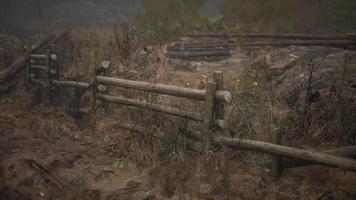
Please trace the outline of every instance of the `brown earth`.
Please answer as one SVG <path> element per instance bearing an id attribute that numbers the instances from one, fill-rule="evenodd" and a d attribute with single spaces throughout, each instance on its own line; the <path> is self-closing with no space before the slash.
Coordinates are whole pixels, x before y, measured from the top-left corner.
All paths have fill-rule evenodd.
<path id="1" fill-rule="evenodd" d="M 0 162 L 0 199 L 105 199 L 109 200 L 140 199 L 180 199 L 184 200 L 197 199 L 319 199 L 356 199 L 356 173 L 316 166 L 286 170 L 281 178 L 277 180 L 272 179 L 268 168 L 263 165 L 264 161 L 268 160 L 268 156 L 240 151 L 234 152 L 230 150 L 213 151 L 201 154 L 184 150 L 176 154 L 174 158 L 159 160 L 151 153 L 151 162 L 143 162 L 147 158 L 146 153 L 132 133 L 119 127 L 116 123 L 126 118 L 133 110 L 121 109 L 105 114 L 100 112 L 93 127 L 91 116 L 76 119 L 60 108 L 56 108 L 36 101 L 31 92 L 21 91 L 0 99 Z M 216 63 L 189 63 L 189 68 L 181 68 L 188 63 L 175 64 L 165 74 L 167 83 L 196 88 L 202 87 L 208 76 L 213 70 L 223 70 L 229 83 L 235 80 L 242 71 L 242 66 L 247 65 L 251 62 L 241 51 L 228 60 Z M 165 128 L 158 129 L 159 134 L 165 134 L 176 131 L 175 124 L 177 120 L 160 114 L 160 119 L 168 122 Z M 182 106 L 177 99 L 167 99 L 169 105 Z M 188 104 L 192 109 L 196 106 Z M 145 130 L 150 132 L 151 128 Z"/>

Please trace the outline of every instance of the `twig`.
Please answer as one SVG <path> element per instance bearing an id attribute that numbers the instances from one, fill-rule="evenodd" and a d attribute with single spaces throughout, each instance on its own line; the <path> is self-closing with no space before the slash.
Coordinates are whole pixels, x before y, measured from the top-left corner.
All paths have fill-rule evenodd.
<path id="1" fill-rule="evenodd" d="M 25 159 L 25 161 L 31 168 L 36 170 L 40 172 L 40 175 L 44 177 L 47 180 L 53 184 L 57 189 L 62 190 L 63 190 L 66 184 L 62 182 L 59 178 L 50 173 L 50 171 L 48 170 L 40 164 L 34 160 L 30 159 Z"/>

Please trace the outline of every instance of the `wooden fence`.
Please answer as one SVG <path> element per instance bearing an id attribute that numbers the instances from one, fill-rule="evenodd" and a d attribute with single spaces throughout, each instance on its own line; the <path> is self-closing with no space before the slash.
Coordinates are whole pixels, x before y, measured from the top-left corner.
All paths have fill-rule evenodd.
<path id="1" fill-rule="evenodd" d="M 223 89 L 223 73 L 219 71 L 215 72 L 213 81 L 208 81 L 206 90 L 188 88 L 169 85 L 158 84 L 108 77 L 109 62 L 103 62 L 100 66 L 95 68 L 90 83 L 85 82 L 67 81 L 59 80 L 59 72 L 54 63 L 58 58 L 53 54 L 30 54 L 27 69 L 27 82 L 38 84 L 48 89 L 50 95 L 49 99 L 53 98 L 53 91 L 55 87 L 72 87 L 86 89 L 90 89 L 92 93 L 91 106 L 91 110 L 96 110 L 96 100 L 102 100 L 104 104 L 111 103 L 137 107 L 151 110 L 203 123 L 207 126 L 211 127 L 216 126 L 223 129 L 227 129 L 227 123 L 223 115 L 223 105 L 232 102 L 232 96 L 230 92 Z M 192 100 L 205 101 L 204 112 L 195 112 L 178 109 L 173 107 L 150 103 L 127 98 L 120 96 L 112 96 L 108 91 L 108 86 L 112 86 L 146 92 L 185 98 Z"/>
<path id="2" fill-rule="evenodd" d="M 64 87 L 72 87 L 91 90 L 91 106 L 90 110 L 96 111 L 96 99 L 104 101 L 104 108 L 107 103 L 118 104 L 137 107 L 151 110 L 203 123 L 205 125 L 210 128 L 215 128 L 228 129 L 227 123 L 224 117 L 224 106 L 232 101 L 232 97 L 231 92 L 224 90 L 223 72 L 214 72 L 213 80 L 208 82 L 205 90 L 180 87 L 168 85 L 150 83 L 109 77 L 109 62 L 103 62 L 100 66 L 95 69 L 90 78 L 90 82 L 64 81 L 59 79 L 59 71 L 57 63 L 57 56 L 48 51 L 47 54 L 34 54 L 29 50 L 29 61 L 26 70 L 26 79 L 29 84 L 32 83 L 38 84 L 48 89 L 50 101 L 53 97 L 55 88 Z M 274 135 L 273 143 L 262 142 L 243 139 L 209 135 L 209 138 L 213 144 L 220 146 L 222 145 L 230 148 L 255 151 L 272 155 L 272 173 L 276 178 L 281 174 L 283 167 L 282 157 L 293 159 L 300 161 L 295 166 L 301 166 L 315 163 L 347 170 L 356 171 L 356 160 L 347 157 L 354 158 L 356 150 L 355 146 L 327 152 L 317 152 L 289 147 L 281 145 L 281 134 L 278 130 Z M 153 104 L 123 97 L 110 95 L 108 90 L 108 86 L 118 87 L 159 94 L 185 98 L 205 102 L 203 112 L 194 112 L 157 104 Z M 205 136 L 198 132 L 185 129 L 185 136 L 196 141 L 202 141 Z"/>

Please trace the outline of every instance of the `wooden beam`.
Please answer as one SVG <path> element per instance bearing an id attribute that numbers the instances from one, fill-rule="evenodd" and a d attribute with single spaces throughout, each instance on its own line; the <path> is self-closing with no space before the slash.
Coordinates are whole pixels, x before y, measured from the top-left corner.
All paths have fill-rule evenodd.
<path id="1" fill-rule="evenodd" d="M 288 33 L 239 33 L 213 32 L 197 32 L 199 33 L 195 33 L 187 34 L 188 37 L 232 37 L 249 38 L 280 39 L 292 39 L 313 40 L 339 40 L 352 39 L 356 39 L 356 35 L 354 34 L 344 34 L 340 35 L 330 34 L 310 34 Z"/>
<path id="2" fill-rule="evenodd" d="M 187 50 L 183 51 L 168 51 L 167 54 L 169 57 L 180 58 L 189 58 L 193 57 L 210 56 L 228 56 L 232 55 L 232 51 L 229 49 L 222 49 L 220 50 L 211 50 L 195 51 L 191 51 Z"/>
<path id="3" fill-rule="evenodd" d="M 217 86 L 216 90 L 223 90 L 225 89 L 224 84 L 224 76 L 222 71 L 215 71 L 213 77 L 214 82 L 216 82 Z M 224 119 L 224 104 L 217 102 L 214 107 L 217 120 L 218 119 Z"/>
<path id="4" fill-rule="evenodd" d="M 238 43 L 237 46 L 244 47 L 251 47 L 268 46 L 272 46 L 276 47 L 281 46 L 332 46 L 343 47 L 352 45 L 356 45 L 356 41 L 344 40 L 312 40 L 308 41 L 268 41 L 250 42 L 246 42 Z"/>
<path id="5" fill-rule="evenodd" d="M 294 148 L 285 146 L 268 143 L 265 142 L 255 141 L 244 139 L 232 138 L 222 137 L 218 137 L 214 139 L 215 144 L 226 146 L 230 148 L 245 149 L 269 154 L 282 156 L 290 158 L 294 158 L 303 160 L 310 161 L 324 165 L 352 171 L 356 171 L 356 160 L 339 157 L 322 153 Z"/>
<path id="6" fill-rule="evenodd" d="M 196 100 L 205 100 L 207 92 L 206 90 L 195 89 L 166 85 L 159 84 L 155 84 L 144 82 L 134 81 L 123 79 L 113 78 L 102 76 L 97 76 L 98 83 L 121 87 L 131 89 L 162 94 L 169 95 L 186 98 Z M 232 94 L 228 91 L 222 91 L 220 90 L 216 92 L 215 99 L 220 102 L 224 102 L 229 103 L 232 101 Z"/>
<path id="7" fill-rule="evenodd" d="M 209 127 L 212 125 L 214 116 L 214 103 L 215 103 L 214 99 L 216 91 L 217 84 L 214 82 L 208 82 L 207 85 L 207 92 L 205 104 L 204 117 L 203 121 L 205 125 Z"/>
<path id="8" fill-rule="evenodd" d="M 161 105 L 153 104 L 148 103 L 130 99 L 122 97 L 111 96 L 102 94 L 97 94 L 97 98 L 101 100 L 107 101 L 113 103 L 130 106 L 133 106 L 142 108 L 152 110 L 163 113 L 188 119 L 198 121 L 202 121 L 202 117 L 200 113 L 191 112 L 185 111 L 175 108 Z"/>
<path id="9" fill-rule="evenodd" d="M 45 82 L 38 79 L 31 79 L 31 82 L 41 85 L 42 87 L 46 87 L 47 86 Z"/>
<path id="10" fill-rule="evenodd" d="M 32 65 L 31 63 L 30 68 L 31 69 L 36 69 L 46 71 L 48 70 L 46 66 L 40 65 Z"/>
<path id="11" fill-rule="evenodd" d="M 321 153 L 329 154 L 335 156 L 343 157 L 348 158 L 356 159 L 356 146 L 347 146 L 349 147 L 344 147 L 336 149 L 328 150 L 329 151 L 324 151 Z M 292 168 L 303 167 L 313 165 L 319 164 L 311 161 L 300 160 L 298 159 L 292 159 L 285 158 L 282 162 L 282 167 L 285 169 Z"/>
<path id="12" fill-rule="evenodd" d="M 44 59 L 42 60 L 48 59 L 48 56 L 44 54 L 30 54 L 30 58 L 33 59 Z"/>
<path id="13" fill-rule="evenodd" d="M 75 87 L 85 89 L 89 88 L 89 83 L 82 82 L 68 81 L 64 81 L 52 80 L 52 82 L 54 86 L 65 87 Z"/>
<path id="14" fill-rule="evenodd" d="M 168 47 L 168 55 L 172 54 L 173 57 L 175 55 L 183 57 L 194 57 L 200 55 L 200 56 L 205 55 L 211 55 L 216 52 L 231 51 L 230 48 L 243 47 L 255 47 L 272 46 L 277 47 L 290 46 L 294 45 L 295 46 L 333 46 L 340 47 L 351 46 L 356 45 L 356 40 L 307 40 L 297 41 L 293 40 L 289 41 L 288 39 L 284 41 L 255 41 L 251 42 L 251 41 L 228 43 L 195 43 L 189 44 L 189 43 Z M 219 50 L 216 48 L 222 48 Z M 217 55 L 219 54 L 214 54 Z"/>
<path id="15" fill-rule="evenodd" d="M 277 155 L 273 155 L 272 158 L 272 164 L 271 168 L 272 172 L 272 176 L 276 179 L 282 174 L 282 168 L 281 161 L 281 157 Z M 282 139 L 282 134 L 280 130 L 281 129 L 275 129 L 273 133 L 273 143 L 279 145 L 281 145 Z"/>
<path id="16" fill-rule="evenodd" d="M 231 45 L 217 44 L 216 45 L 214 44 L 208 45 L 196 46 L 189 44 L 186 45 L 188 46 L 183 46 L 175 47 L 177 46 L 172 47 L 168 47 L 167 50 L 167 51 L 171 52 L 180 51 L 187 51 L 192 52 L 197 51 L 204 52 L 215 51 L 219 51 L 223 50 L 230 51 L 237 46 L 235 44 Z"/>
<path id="17" fill-rule="evenodd" d="M 239 149 L 258 152 L 268 154 L 276 155 L 300 160 L 319 164 L 327 166 L 334 167 L 346 170 L 356 171 L 356 160 L 331 155 L 324 153 L 320 153 L 308 150 L 303 150 L 291 147 L 273 144 L 265 142 L 256 141 L 245 139 L 234 138 L 220 137 L 216 137 L 212 139 L 214 144 L 220 146 L 225 146 L 234 149 Z M 186 134 L 186 136 L 197 141 L 202 141 L 203 135 L 195 131 L 194 134 Z M 351 151 L 352 154 L 355 150 L 353 146 L 348 149 L 348 155 Z"/>

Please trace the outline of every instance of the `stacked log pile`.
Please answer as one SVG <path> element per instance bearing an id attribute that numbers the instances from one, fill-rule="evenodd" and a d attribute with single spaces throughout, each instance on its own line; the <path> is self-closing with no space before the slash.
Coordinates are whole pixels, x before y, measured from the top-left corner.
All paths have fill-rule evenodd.
<path id="1" fill-rule="evenodd" d="M 354 49 L 356 46 L 356 34 L 334 35 L 322 35 L 300 34 L 291 34 L 281 33 L 277 34 L 267 33 L 194 33 L 186 35 L 194 40 L 192 41 L 210 38 L 209 42 L 177 42 L 168 46 L 167 51 L 167 55 L 172 58 L 191 59 L 225 58 L 231 55 L 233 50 L 237 47 L 241 47 L 245 48 L 252 47 L 264 47 L 268 46 L 275 47 L 298 46 L 322 46 L 335 47 L 349 49 Z M 212 39 L 216 40 L 213 43 L 211 40 Z"/>

